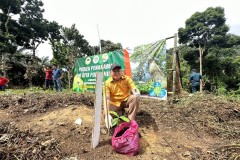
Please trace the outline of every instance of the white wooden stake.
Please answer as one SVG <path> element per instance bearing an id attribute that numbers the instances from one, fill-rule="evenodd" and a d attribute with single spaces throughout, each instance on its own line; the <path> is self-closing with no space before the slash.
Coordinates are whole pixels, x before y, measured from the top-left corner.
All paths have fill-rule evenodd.
<path id="1" fill-rule="evenodd" d="M 96 147 L 99 143 L 100 137 L 100 133 L 101 117 L 102 101 L 102 87 L 103 73 L 101 72 L 97 72 L 96 75 L 96 80 L 95 97 L 95 103 L 94 108 L 95 106 L 94 119 L 94 124 L 92 134 L 92 148 L 96 148 Z"/>

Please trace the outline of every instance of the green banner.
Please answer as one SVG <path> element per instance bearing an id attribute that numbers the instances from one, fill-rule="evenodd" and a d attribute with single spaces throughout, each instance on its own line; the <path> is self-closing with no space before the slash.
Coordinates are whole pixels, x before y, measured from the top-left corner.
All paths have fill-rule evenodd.
<path id="1" fill-rule="evenodd" d="M 123 70 L 125 69 L 124 62 L 124 55 L 122 50 L 118 50 L 118 51 L 111 52 L 103 54 L 96 55 L 77 59 L 75 64 L 74 73 L 73 91 L 77 92 L 81 92 L 86 90 L 90 90 L 94 91 L 95 90 L 96 76 L 96 72 L 103 72 L 104 74 L 104 82 L 110 75 L 110 68 L 113 63 L 117 63 L 120 64 Z"/>

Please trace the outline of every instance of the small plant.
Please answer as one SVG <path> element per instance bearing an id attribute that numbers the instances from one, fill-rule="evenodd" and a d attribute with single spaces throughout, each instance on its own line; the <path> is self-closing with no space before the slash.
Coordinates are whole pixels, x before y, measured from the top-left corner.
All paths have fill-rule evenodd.
<path id="1" fill-rule="evenodd" d="M 226 94 L 227 92 L 227 88 L 226 90 L 225 86 L 220 86 L 218 89 L 218 93 L 222 95 Z"/>
<path id="2" fill-rule="evenodd" d="M 123 116 L 119 116 L 116 112 L 112 111 L 109 112 L 109 113 L 117 117 L 113 119 L 112 122 L 112 126 L 114 126 L 119 125 L 121 120 L 125 122 L 130 122 L 130 120 L 126 117 L 122 115 Z"/>
<path id="3" fill-rule="evenodd" d="M 148 94 L 149 91 L 154 88 L 153 86 L 154 82 L 146 82 L 148 83 L 141 84 L 137 84 L 137 88 L 139 89 L 141 94 Z"/>

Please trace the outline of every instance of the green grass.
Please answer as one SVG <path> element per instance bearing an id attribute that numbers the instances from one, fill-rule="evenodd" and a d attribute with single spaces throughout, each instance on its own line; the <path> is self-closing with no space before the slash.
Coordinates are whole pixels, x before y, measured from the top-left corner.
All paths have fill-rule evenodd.
<path id="1" fill-rule="evenodd" d="M 13 94 L 16 95 L 20 95 L 32 93 L 36 93 L 49 94 L 53 94 L 60 93 L 55 91 L 57 90 L 43 90 L 43 88 L 37 87 L 31 87 L 33 88 L 17 89 L 7 89 L 4 91 L 0 91 L 0 95 L 9 95 Z M 61 93 L 72 93 L 74 92 L 70 89 L 63 89 L 63 92 Z"/>

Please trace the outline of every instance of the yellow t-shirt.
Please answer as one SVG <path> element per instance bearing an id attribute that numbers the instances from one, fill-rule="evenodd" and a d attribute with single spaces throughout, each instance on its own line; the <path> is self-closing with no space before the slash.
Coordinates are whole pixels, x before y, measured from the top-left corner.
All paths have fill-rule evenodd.
<path id="1" fill-rule="evenodd" d="M 110 104 L 112 104 L 118 107 L 120 106 L 121 102 L 127 100 L 131 93 L 129 92 L 133 89 L 136 88 L 134 83 L 132 79 L 129 77 L 125 75 L 123 75 L 120 80 L 116 81 L 113 80 L 112 77 L 109 77 L 107 81 L 105 82 L 106 88 L 106 95 L 109 96 L 110 96 Z"/>

